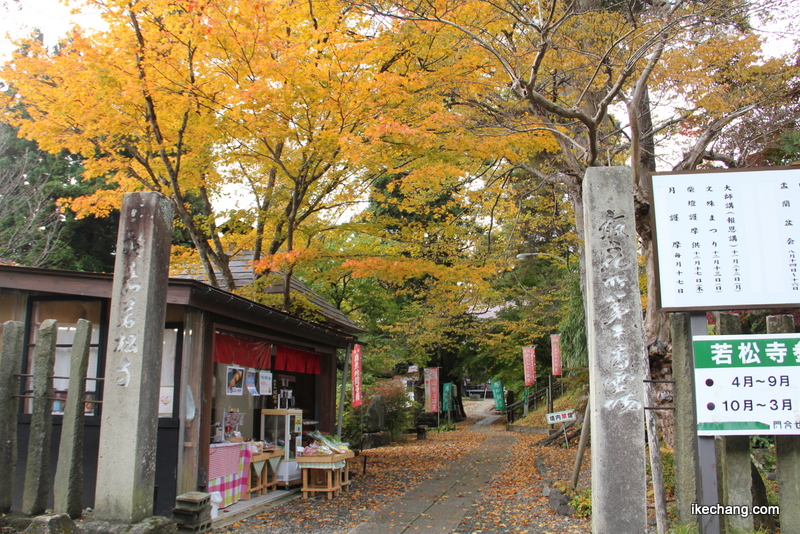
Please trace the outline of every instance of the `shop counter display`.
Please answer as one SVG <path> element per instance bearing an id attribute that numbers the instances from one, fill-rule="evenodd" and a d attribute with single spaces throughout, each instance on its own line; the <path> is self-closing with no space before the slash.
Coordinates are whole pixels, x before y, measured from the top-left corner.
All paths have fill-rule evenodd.
<path id="1" fill-rule="evenodd" d="M 340 493 L 342 489 L 349 484 L 347 461 L 355 456 L 352 451 L 323 455 L 297 456 L 296 461 L 302 473 L 302 489 L 303 497 L 308 498 L 309 493 L 325 493 L 329 500 Z"/>

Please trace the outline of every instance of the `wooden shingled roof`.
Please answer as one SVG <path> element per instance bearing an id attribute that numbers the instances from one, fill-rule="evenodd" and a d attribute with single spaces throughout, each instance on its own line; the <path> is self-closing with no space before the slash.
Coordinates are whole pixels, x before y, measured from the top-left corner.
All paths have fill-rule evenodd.
<path id="1" fill-rule="evenodd" d="M 330 325 L 349 333 L 355 334 L 365 332 L 342 312 L 300 280 L 293 276 L 290 282 L 290 290 L 301 294 L 317 308 L 317 313 L 323 316 Z M 241 251 L 231 258 L 229 264 L 237 289 L 247 285 L 254 281 L 256 277 L 252 265 L 252 251 Z M 170 274 L 171 278 L 186 278 L 193 279 L 208 283 L 208 279 L 203 272 Z M 276 283 L 264 289 L 265 294 L 281 294 L 283 290 L 283 277 L 274 277 Z M 221 273 L 215 271 L 216 276 L 221 280 Z"/>

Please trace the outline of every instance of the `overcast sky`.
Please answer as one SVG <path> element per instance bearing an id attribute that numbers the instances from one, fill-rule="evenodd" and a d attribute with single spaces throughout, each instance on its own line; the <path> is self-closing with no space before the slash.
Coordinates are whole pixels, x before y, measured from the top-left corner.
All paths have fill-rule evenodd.
<path id="1" fill-rule="evenodd" d="M 46 44 L 51 46 L 55 44 L 60 36 L 64 34 L 73 22 L 86 27 L 97 27 L 102 22 L 97 11 L 93 12 L 84 8 L 80 14 L 74 16 L 70 12 L 72 8 L 57 0 L 0 0 L 0 61 L 7 59 L 9 55 L 14 48 L 8 38 L 19 38 L 29 35 L 34 28 L 39 28 L 44 34 Z M 79 4 L 73 0 L 70 5 L 74 6 Z"/>
<path id="2" fill-rule="evenodd" d="M 72 21 L 84 27 L 101 27 L 102 21 L 97 11 L 82 8 L 80 14 L 74 15 L 70 13 L 71 9 L 83 3 L 79 0 L 71 0 L 69 6 L 58 0 L 0 0 L 0 61 L 5 60 L 14 48 L 5 35 L 15 38 L 27 36 L 36 27 L 43 31 L 46 43 L 51 46 L 57 42 L 58 38 L 66 32 Z M 773 44 L 767 47 L 766 52 L 776 54 L 790 50 L 792 38 L 798 38 L 798 29 L 792 25 L 794 17 L 786 17 L 771 27 L 767 34 Z M 777 42 L 781 36 L 786 41 L 782 43 Z"/>

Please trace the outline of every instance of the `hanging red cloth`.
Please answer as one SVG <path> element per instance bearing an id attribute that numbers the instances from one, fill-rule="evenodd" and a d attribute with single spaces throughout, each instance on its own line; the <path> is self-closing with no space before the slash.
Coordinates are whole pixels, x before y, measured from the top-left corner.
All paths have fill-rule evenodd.
<path id="1" fill-rule="evenodd" d="M 216 331 L 214 343 L 214 362 L 225 364 L 230 364 L 259 369 L 271 369 L 270 361 L 272 345 L 268 342 Z"/>
<path id="2" fill-rule="evenodd" d="M 274 370 L 310 374 L 320 374 L 321 362 L 322 355 L 318 353 L 310 352 L 278 345 L 276 351 L 276 360 Z"/>

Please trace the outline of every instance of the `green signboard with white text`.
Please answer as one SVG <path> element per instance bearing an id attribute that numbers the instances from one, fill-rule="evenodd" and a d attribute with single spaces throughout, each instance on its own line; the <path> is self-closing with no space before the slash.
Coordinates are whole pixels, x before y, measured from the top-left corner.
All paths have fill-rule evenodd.
<path id="1" fill-rule="evenodd" d="M 498 380 L 492 382 L 492 391 L 496 410 L 506 410 L 506 404 L 505 399 L 504 388 L 502 382 Z"/>
<path id="2" fill-rule="evenodd" d="M 763 335 L 715 336 L 696 336 L 693 340 L 695 364 L 695 392 L 698 422 L 698 436 L 727 435 L 800 435 L 800 334 L 767 334 Z"/>
<path id="3" fill-rule="evenodd" d="M 454 386 L 453 382 L 443 383 L 442 392 L 442 409 L 445 413 L 453 410 Z"/>

